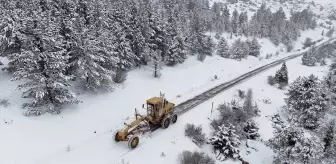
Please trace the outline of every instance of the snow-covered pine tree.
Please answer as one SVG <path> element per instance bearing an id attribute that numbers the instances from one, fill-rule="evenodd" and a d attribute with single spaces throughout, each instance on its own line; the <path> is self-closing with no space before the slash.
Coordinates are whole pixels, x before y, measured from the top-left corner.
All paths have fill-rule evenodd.
<path id="1" fill-rule="evenodd" d="M 329 126 L 327 130 L 326 135 L 323 139 L 324 145 L 324 156 L 326 163 L 335 163 L 336 161 L 336 157 L 335 159 L 336 153 L 336 134 L 335 125 L 331 126 Z"/>
<path id="2" fill-rule="evenodd" d="M 1 52 L 0 56 L 5 56 L 10 60 L 6 67 L 2 68 L 2 70 L 5 70 L 11 73 L 15 72 L 17 70 L 23 66 L 23 63 L 21 63 L 18 60 L 22 46 L 22 43 L 27 39 L 26 35 L 22 34 L 25 28 L 24 23 L 28 16 L 27 12 L 28 12 L 25 8 L 28 6 L 26 1 L 2 1 L 0 5 L 0 15 L 1 19 L 0 24 L 0 46 Z"/>
<path id="3" fill-rule="evenodd" d="M 25 39 L 20 54 L 15 57 L 23 65 L 14 72 L 13 80 L 25 80 L 25 83 L 19 85 L 18 89 L 26 89 L 23 93 L 22 97 L 25 98 L 33 99 L 33 102 L 23 104 L 23 108 L 26 109 L 25 114 L 28 115 L 40 115 L 44 113 L 51 113 L 58 114 L 65 104 L 79 103 L 75 94 L 71 92 L 68 88 L 70 86 L 69 81 L 72 77 L 68 76 L 64 74 L 65 70 L 68 65 L 66 64 L 68 57 L 65 53 L 65 51 L 62 47 L 63 45 L 61 37 L 57 31 L 59 23 L 50 17 L 51 11 L 45 8 L 47 4 L 42 4 L 37 1 L 32 1 L 29 5 L 30 14 L 22 24 L 26 28 L 26 33 L 23 33 Z"/>
<path id="4" fill-rule="evenodd" d="M 225 7 L 223 9 L 222 13 L 224 26 L 224 30 L 227 32 L 231 32 L 231 27 L 230 16 L 230 12 L 227 5 L 225 5 Z"/>
<path id="5" fill-rule="evenodd" d="M 326 34 L 327 37 L 332 37 L 335 31 L 334 27 L 333 29 L 332 27 Z"/>
<path id="6" fill-rule="evenodd" d="M 329 67 L 329 71 L 327 75 L 324 77 L 323 82 L 325 88 L 326 88 L 328 96 L 330 97 L 330 100 L 332 105 L 336 105 L 336 61 L 333 61 Z"/>
<path id="7" fill-rule="evenodd" d="M 161 53 L 160 56 L 161 61 L 163 61 L 165 58 L 167 54 L 169 46 L 168 43 L 167 33 L 163 26 L 159 20 L 160 18 L 159 19 L 160 14 L 158 12 L 160 11 L 150 11 L 153 12 L 149 14 L 149 24 L 150 30 L 148 42 L 149 46 L 152 50 L 153 51 L 159 52 Z"/>
<path id="8" fill-rule="evenodd" d="M 203 49 L 203 53 L 209 56 L 212 56 L 213 50 L 216 45 L 215 44 L 213 40 L 210 36 L 207 36 L 203 39 L 206 39 L 202 42 L 204 43 L 204 47 L 201 49 Z"/>
<path id="9" fill-rule="evenodd" d="M 280 69 L 280 70 L 277 71 L 275 75 L 275 79 L 278 84 L 283 85 L 288 85 L 288 73 L 286 63 L 284 62 Z"/>
<path id="10" fill-rule="evenodd" d="M 81 83 L 83 83 L 83 88 L 90 91 L 96 92 L 101 89 L 108 91 L 114 90 L 111 85 L 113 82 L 112 77 L 114 76 L 116 68 L 116 64 L 119 59 L 117 57 L 117 52 L 113 51 L 117 48 L 113 44 L 115 40 L 113 35 L 106 29 L 95 27 L 85 25 L 86 20 L 78 16 L 74 24 L 74 33 L 76 45 L 69 53 L 72 57 L 70 65 L 71 65 L 73 74 L 79 79 L 82 79 Z"/>
<path id="11" fill-rule="evenodd" d="M 169 48 L 167 56 L 165 62 L 166 60 L 166 65 L 171 66 L 173 66 L 179 63 L 183 63 L 187 56 L 186 55 L 186 51 L 185 44 L 183 38 L 176 36 L 175 36 L 172 44 Z"/>
<path id="12" fill-rule="evenodd" d="M 291 151 L 293 152 L 294 161 L 297 161 L 294 163 L 310 164 L 314 164 L 319 163 L 322 161 L 323 157 L 323 146 L 318 138 L 314 136 L 311 136 L 313 137 L 303 139 L 300 144 L 295 144 L 295 145 Z"/>
<path id="13" fill-rule="evenodd" d="M 230 58 L 230 55 L 228 43 L 224 37 L 221 37 L 219 42 L 218 44 L 217 51 L 217 55 L 218 55 L 224 58 Z"/>
<path id="14" fill-rule="evenodd" d="M 259 128 L 256 123 L 256 122 L 251 119 L 247 121 L 244 125 L 243 129 L 246 134 L 246 138 L 249 139 L 253 140 L 260 136 L 259 131 L 258 133 Z"/>
<path id="15" fill-rule="evenodd" d="M 260 50 L 261 46 L 256 38 L 253 38 L 249 45 L 249 53 L 250 51 L 249 55 L 257 57 L 261 56 L 260 55 Z"/>
<path id="16" fill-rule="evenodd" d="M 310 47 L 314 44 L 313 43 L 312 39 L 308 37 L 309 38 L 306 38 L 303 44 L 304 46 L 304 48 L 309 47 Z"/>
<path id="17" fill-rule="evenodd" d="M 148 53 L 150 53 L 152 57 L 151 64 L 151 68 L 153 72 L 153 76 L 154 78 L 158 78 L 161 77 L 162 64 L 161 63 L 161 54 L 160 50 L 158 50 L 154 51 L 150 49 L 149 48 Z"/>
<path id="18" fill-rule="evenodd" d="M 115 54 L 117 59 L 118 59 L 116 65 L 117 63 L 117 70 L 124 71 L 126 71 L 135 66 L 135 62 L 140 60 L 133 52 L 132 48 L 130 44 L 130 40 L 129 40 L 126 38 L 127 34 L 125 30 L 122 26 L 117 23 L 114 23 L 114 30 L 113 28 L 115 39 L 113 43 L 114 43 L 115 49 L 113 50 Z"/>
<path id="19" fill-rule="evenodd" d="M 148 20 L 147 14 L 146 16 L 147 12 L 146 8 L 142 8 L 143 3 L 135 0 L 130 0 L 126 1 L 115 1 L 112 3 L 121 3 L 120 9 L 121 8 L 128 8 L 125 12 L 127 17 L 120 17 L 125 19 L 120 19 L 122 20 L 129 19 L 126 21 L 124 21 L 126 25 L 126 39 L 130 40 L 130 45 L 132 50 L 136 57 L 135 60 L 136 65 L 141 65 L 139 64 L 147 65 L 147 62 L 149 62 L 149 55 L 144 52 L 146 48 L 147 45 L 145 36 L 147 35 L 147 28 L 148 24 L 147 18 Z M 115 7 L 120 7 L 117 5 L 115 5 Z"/>
<path id="20" fill-rule="evenodd" d="M 313 75 L 308 76 L 310 77 L 299 77 L 290 85 L 287 93 L 284 94 L 288 97 L 285 100 L 287 104 L 287 108 L 286 109 L 289 115 L 289 119 L 295 124 L 297 124 L 305 128 L 310 129 L 314 129 L 319 126 L 319 122 L 324 116 L 327 109 L 328 99 L 323 87 L 317 77 Z"/>
<path id="21" fill-rule="evenodd" d="M 239 27 L 238 26 L 239 12 L 235 9 L 232 14 L 231 21 L 231 28 L 233 33 L 237 35 L 238 29 Z"/>
<path id="22" fill-rule="evenodd" d="M 235 59 L 241 60 L 242 59 L 247 57 L 248 55 L 250 50 L 249 49 L 249 45 L 245 42 L 244 42 L 239 39 L 235 41 L 231 47 L 230 52 L 231 55 L 230 58 Z"/>
<path id="23" fill-rule="evenodd" d="M 224 125 L 219 126 L 217 131 L 215 132 L 214 136 L 209 139 L 209 143 L 212 145 L 218 160 L 222 161 L 228 158 L 232 158 L 235 159 L 239 158 L 239 148 L 238 148 L 241 142 L 239 137 L 236 133 L 235 128 L 232 124 L 227 124 L 229 125 L 222 124 Z"/>
<path id="24" fill-rule="evenodd" d="M 315 56 L 316 51 L 314 47 L 312 47 L 309 51 L 304 54 L 301 59 L 302 59 L 302 64 L 308 66 L 315 66 L 316 62 L 317 62 L 317 60 Z"/>
<path id="25" fill-rule="evenodd" d="M 322 132 L 321 138 L 323 142 L 324 148 L 324 156 L 325 160 L 327 163 L 331 163 L 336 162 L 336 159 L 334 158 L 336 155 L 336 124 L 335 120 L 330 120 L 332 121 L 328 121 L 325 126 L 322 127 L 320 131 Z"/>
<path id="26" fill-rule="evenodd" d="M 323 145 L 321 145 L 320 140 L 313 136 L 310 138 L 305 138 L 304 133 L 302 129 L 296 127 L 290 126 L 275 134 L 273 138 L 268 141 L 268 145 L 275 151 L 275 155 L 273 158 L 273 164 L 287 164 L 291 163 L 304 164 L 312 164 L 320 162 L 323 156 Z"/>
<path id="27" fill-rule="evenodd" d="M 246 114 L 251 117 L 255 116 L 259 113 L 258 112 L 252 102 L 253 100 L 253 94 L 252 89 L 248 89 L 246 97 L 243 105 L 243 109 Z"/>

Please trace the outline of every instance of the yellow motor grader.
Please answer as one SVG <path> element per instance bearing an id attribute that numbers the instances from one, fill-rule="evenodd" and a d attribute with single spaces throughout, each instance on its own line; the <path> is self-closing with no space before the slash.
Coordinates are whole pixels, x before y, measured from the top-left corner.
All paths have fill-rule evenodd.
<path id="1" fill-rule="evenodd" d="M 125 127 L 117 132 L 115 135 L 115 142 L 124 141 L 128 141 L 128 148 L 132 149 L 136 148 L 139 142 L 139 134 L 149 131 L 154 127 L 158 127 L 159 126 L 164 129 L 168 128 L 171 122 L 174 123 L 177 121 L 177 115 L 174 111 L 175 104 L 170 102 L 165 99 L 163 94 L 160 94 L 160 97 L 153 97 L 147 100 L 146 103 L 147 115 L 139 115 L 135 110 L 135 115 L 136 119 L 129 124 L 125 123 Z M 144 104 L 143 107 L 144 109 Z"/>

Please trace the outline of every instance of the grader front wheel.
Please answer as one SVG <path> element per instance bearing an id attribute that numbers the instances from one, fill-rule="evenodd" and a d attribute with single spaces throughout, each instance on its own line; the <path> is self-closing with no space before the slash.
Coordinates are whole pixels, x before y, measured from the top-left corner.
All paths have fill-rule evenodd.
<path id="1" fill-rule="evenodd" d="M 128 147 L 131 149 L 133 149 L 137 147 L 139 142 L 139 137 L 135 136 L 132 136 L 128 141 Z"/>

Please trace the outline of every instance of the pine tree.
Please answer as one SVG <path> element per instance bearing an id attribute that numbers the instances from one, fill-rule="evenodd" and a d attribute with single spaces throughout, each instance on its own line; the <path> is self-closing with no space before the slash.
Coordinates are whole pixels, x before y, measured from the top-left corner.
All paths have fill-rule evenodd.
<path id="1" fill-rule="evenodd" d="M 223 9 L 222 13 L 224 25 L 224 30 L 227 32 L 231 32 L 231 27 L 230 16 L 230 12 L 226 4 L 225 7 Z"/>
<path id="2" fill-rule="evenodd" d="M 87 90 L 96 92 L 101 89 L 109 91 L 113 89 L 111 85 L 113 82 L 112 78 L 115 73 L 115 67 L 118 60 L 116 56 L 115 48 L 113 42 L 114 36 L 111 35 L 108 30 L 100 29 L 92 30 L 94 29 L 84 27 L 82 26 L 83 20 L 77 18 L 75 34 L 77 45 L 73 50 L 69 52 L 72 57 L 70 65 L 71 65 L 73 74 L 79 79 L 82 79 L 83 87 Z"/>
<path id="3" fill-rule="evenodd" d="M 260 50 L 261 46 L 256 38 L 253 38 L 252 42 L 249 44 L 249 48 L 250 52 L 249 55 L 257 57 L 261 56 L 260 55 Z"/>
<path id="4" fill-rule="evenodd" d="M 243 106 L 243 108 L 246 114 L 250 116 L 254 116 L 257 115 L 258 111 L 256 111 L 255 107 L 252 102 L 253 98 L 253 94 L 252 89 L 248 89 L 248 90 Z"/>
<path id="5" fill-rule="evenodd" d="M 205 39 L 203 42 L 203 46 L 202 51 L 203 53 L 209 56 L 212 56 L 213 50 L 215 46 L 215 44 L 213 40 L 210 36 L 207 36 L 203 39 Z"/>
<path id="6" fill-rule="evenodd" d="M 235 41 L 232 46 L 230 50 L 230 54 L 231 54 L 230 58 L 235 59 L 241 60 L 242 58 L 246 58 L 248 55 L 250 51 L 249 49 L 249 45 L 245 42 L 244 42 L 239 39 Z"/>
<path id="7" fill-rule="evenodd" d="M 275 77 L 276 82 L 281 85 L 288 85 L 288 73 L 286 63 L 284 62 L 281 68 L 276 72 Z"/>
<path id="8" fill-rule="evenodd" d="M 333 28 L 329 30 L 326 34 L 327 37 L 332 37 L 335 31 L 335 29 Z"/>
<path id="9" fill-rule="evenodd" d="M 126 71 L 135 66 L 135 62 L 140 60 L 133 52 L 130 42 L 131 41 L 126 38 L 127 36 L 126 31 L 120 25 L 116 24 L 114 24 L 114 36 L 116 37 L 114 41 L 112 42 L 116 45 L 114 50 L 115 54 L 118 59 L 117 63 L 117 70 L 124 71 Z"/>
<path id="10" fill-rule="evenodd" d="M 336 155 L 336 125 L 335 120 L 330 120 L 332 121 L 327 122 L 327 124 L 323 132 L 322 131 L 323 136 L 322 136 L 324 147 L 324 156 L 326 160 L 326 162 L 331 163 L 336 162 L 336 159 L 334 158 Z"/>
<path id="11" fill-rule="evenodd" d="M 312 164 L 320 162 L 323 156 L 323 147 L 319 141 L 319 139 L 315 137 L 307 138 L 304 137 L 304 134 L 302 129 L 291 126 L 275 134 L 274 138 L 269 140 L 268 144 L 276 153 L 274 157 L 273 164 L 286 164 L 290 163 L 305 164 Z"/>
<path id="12" fill-rule="evenodd" d="M 225 38 L 222 37 L 219 42 L 218 45 L 217 51 L 217 55 L 218 55 L 224 58 L 230 58 L 230 56 L 229 47 L 227 42 Z"/>
<path id="13" fill-rule="evenodd" d="M 251 139 L 253 140 L 260 136 L 258 132 L 259 129 L 255 121 L 251 120 L 248 120 L 244 125 L 244 129 L 243 127 L 245 134 L 246 132 L 246 137 L 247 139 Z"/>
<path id="14" fill-rule="evenodd" d="M 21 65 L 14 73 L 13 80 L 26 80 L 25 83 L 18 86 L 19 89 L 26 89 L 21 97 L 33 99 L 33 102 L 29 103 L 24 103 L 22 107 L 26 109 L 25 114 L 28 115 L 40 115 L 44 113 L 53 113 L 58 114 L 64 105 L 67 104 L 78 103 L 75 94 L 71 92 L 68 88 L 70 86 L 69 81 L 72 77 L 64 74 L 67 66 L 66 62 L 69 56 L 65 55 L 65 50 L 61 47 L 63 46 L 61 37 L 56 29 L 59 24 L 54 20 L 50 16 L 51 11 L 46 9 L 44 4 L 42 4 L 37 1 L 33 1 L 30 5 L 31 14 L 22 24 L 26 29 L 28 33 L 23 33 L 24 37 L 26 38 L 20 53 L 16 55 L 14 60 L 18 61 Z"/>
<path id="15" fill-rule="evenodd" d="M 186 58 L 186 53 L 185 44 L 182 38 L 177 36 L 176 36 L 173 41 L 173 42 L 168 51 L 167 57 L 166 60 L 166 64 L 169 66 L 173 66 L 179 63 L 183 63 Z"/>
<path id="16" fill-rule="evenodd" d="M 285 95 L 288 97 L 285 100 L 287 104 L 287 109 L 286 109 L 289 114 L 290 118 L 292 122 L 301 126 L 308 129 L 314 129 L 319 126 L 319 122 L 324 116 L 327 109 L 328 98 L 326 94 L 322 85 L 317 77 L 313 75 L 308 76 L 310 77 L 299 77 L 290 85 L 287 93 Z"/>
<path id="17" fill-rule="evenodd" d="M 236 133 L 235 128 L 232 124 L 224 125 L 224 124 L 220 126 L 219 127 L 218 131 L 215 132 L 215 136 L 211 137 L 209 141 L 212 146 L 213 144 L 213 147 L 217 157 L 217 159 L 222 160 L 222 161 L 228 158 L 232 158 L 235 159 L 239 158 L 239 148 L 238 148 L 241 142 L 239 137 Z"/>
<path id="18" fill-rule="evenodd" d="M 238 31 L 238 27 L 239 29 L 238 24 L 239 14 L 237 10 L 235 9 L 233 12 L 231 20 L 231 28 L 233 33 L 237 35 Z"/>
<path id="19" fill-rule="evenodd" d="M 308 66 L 315 66 L 315 65 L 317 61 L 315 53 L 315 49 L 314 47 L 312 48 L 302 56 L 302 64 Z"/>
<path id="20" fill-rule="evenodd" d="M 161 77 L 161 72 L 162 68 L 161 61 L 161 55 L 160 57 L 161 52 L 159 50 L 155 51 L 153 51 L 149 49 L 148 53 L 153 54 L 151 55 L 152 57 L 151 64 L 151 68 L 153 72 L 153 76 L 154 78 L 158 78 Z"/>

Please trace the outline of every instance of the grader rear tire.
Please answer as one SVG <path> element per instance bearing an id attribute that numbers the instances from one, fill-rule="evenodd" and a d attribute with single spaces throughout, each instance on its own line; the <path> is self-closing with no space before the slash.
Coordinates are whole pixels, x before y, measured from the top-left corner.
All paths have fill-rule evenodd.
<path id="1" fill-rule="evenodd" d="M 131 149 L 133 149 L 137 147 L 139 143 L 139 137 L 134 135 L 134 136 L 131 137 L 128 141 L 128 147 Z"/>
<path id="2" fill-rule="evenodd" d="M 164 129 L 167 129 L 169 127 L 170 123 L 170 119 L 168 118 L 164 118 L 161 123 L 161 127 Z"/>
<path id="3" fill-rule="evenodd" d="M 172 123 L 176 123 L 177 121 L 177 116 L 178 118 L 177 114 L 174 114 L 172 117 Z"/>

